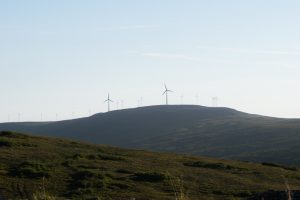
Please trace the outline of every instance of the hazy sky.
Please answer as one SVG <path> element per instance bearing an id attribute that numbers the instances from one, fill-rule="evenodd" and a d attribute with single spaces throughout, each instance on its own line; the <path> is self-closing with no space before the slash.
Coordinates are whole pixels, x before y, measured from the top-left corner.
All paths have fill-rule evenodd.
<path id="1" fill-rule="evenodd" d="M 19 112 L 22 120 L 40 120 L 43 112 L 43 120 L 55 120 L 57 112 L 59 119 L 86 116 L 93 113 L 107 111 L 104 102 L 109 91 L 114 102 L 111 106 L 115 109 L 121 108 L 121 100 L 124 108 L 137 106 L 139 99 L 143 98 L 143 105 L 163 104 L 165 100 L 162 95 L 164 82 L 175 92 L 170 95 L 170 104 L 180 104 L 182 95 L 185 104 L 197 104 L 196 95 L 199 95 L 199 105 L 212 106 L 212 97 L 219 96 L 219 106 L 230 107 L 247 112 L 280 117 L 300 117 L 300 0 L 253 0 L 249 1 L 233 0 L 89 0 L 0 0 L 0 70 L 1 74 L 0 85 L 1 96 L 0 101 L 0 121 L 17 121 Z"/>

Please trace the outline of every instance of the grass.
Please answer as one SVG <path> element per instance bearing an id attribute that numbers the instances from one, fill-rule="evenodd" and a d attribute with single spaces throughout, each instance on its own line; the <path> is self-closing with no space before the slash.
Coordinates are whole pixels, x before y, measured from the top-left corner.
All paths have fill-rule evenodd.
<path id="1" fill-rule="evenodd" d="M 0 132 L 0 141 L 5 141 L 7 145 L 0 145 L 0 196 L 10 199 L 56 200 L 65 199 L 84 199 L 127 200 L 135 198 L 137 200 L 157 199 L 166 200 L 201 200 L 218 199 L 223 200 L 246 199 L 255 194 L 269 190 L 286 190 L 285 182 L 288 181 L 291 189 L 300 189 L 300 171 L 296 168 L 291 168 L 270 163 L 259 164 L 181 155 L 124 149 L 99 145 L 93 145 L 66 140 L 37 137 L 9 132 Z"/>

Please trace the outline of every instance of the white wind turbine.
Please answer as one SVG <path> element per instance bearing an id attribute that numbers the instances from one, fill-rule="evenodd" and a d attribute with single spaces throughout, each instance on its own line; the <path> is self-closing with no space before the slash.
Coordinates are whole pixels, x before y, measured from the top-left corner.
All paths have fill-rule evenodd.
<path id="1" fill-rule="evenodd" d="M 165 92 L 164 90 L 163 95 L 166 95 L 166 105 L 168 105 L 168 93 L 170 92 L 174 92 L 172 91 L 167 88 L 166 83 L 165 85 Z"/>
<path id="2" fill-rule="evenodd" d="M 110 96 L 108 92 L 108 98 L 103 102 L 106 103 L 107 101 L 108 107 L 108 113 L 110 110 L 110 102 L 114 102 L 110 99 Z"/>

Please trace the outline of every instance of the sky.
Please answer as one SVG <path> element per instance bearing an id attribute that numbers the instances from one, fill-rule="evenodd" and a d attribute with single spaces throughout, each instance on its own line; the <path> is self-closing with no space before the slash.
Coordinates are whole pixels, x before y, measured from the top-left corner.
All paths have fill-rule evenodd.
<path id="1" fill-rule="evenodd" d="M 218 106 L 232 108 L 246 112 L 277 117 L 300 118 L 300 11 L 300 0 L 254 0 L 250 1 L 230 0 L 104 0 L 8 0 L 0 0 L 0 122 L 13 121 L 35 121 L 60 120 L 88 116 L 95 113 L 107 111 L 107 106 L 104 102 L 109 92 L 113 102 L 111 106 L 113 110 L 141 106 L 165 104 L 163 93 L 165 83 L 173 92 L 169 97 L 170 104 L 197 104 L 205 106 L 214 106 L 213 97 L 218 97 Z"/>

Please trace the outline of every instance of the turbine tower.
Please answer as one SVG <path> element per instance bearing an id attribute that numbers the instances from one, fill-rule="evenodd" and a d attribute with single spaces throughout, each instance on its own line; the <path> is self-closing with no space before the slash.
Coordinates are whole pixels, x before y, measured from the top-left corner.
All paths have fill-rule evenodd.
<path id="1" fill-rule="evenodd" d="M 124 100 L 122 98 L 121 103 L 121 109 L 125 108 L 124 107 Z"/>
<path id="2" fill-rule="evenodd" d="M 108 98 L 103 102 L 106 103 L 107 101 L 108 105 L 108 113 L 110 110 L 110 102 L 114 102 L 110 99 L 110 96 L 108 92 Z"/>
<path id="3" fill-rule="evenodd" d="M 214 97 L 212 97 L 212 106 L 214 107 L 218 107 L 218 97 L 216 96 Z"/>
<path id="4" fill-rule="evenodd" d="M 199 105 L 199 94 L 196 94 L 195 98 L 196 100 L 196 105 Z"/>
<path id="5" fill-rule="evenodd" d="M 166 105 L 168 105 L 168 93 L 170 92 L 174 92 L 170 90 L 169 90 L 166 85 L 165 83 L 165 90 L 162 95 L 164 95 L 165 93 L 166 97 Z"/>
<path id="6" fill-rule="evenodd" d="M 184 104 L 184 100 L 183 102 L 184 98 L 184 96 L 183 93 L 180 97 L 181 101 L 181 104 Z"/>

